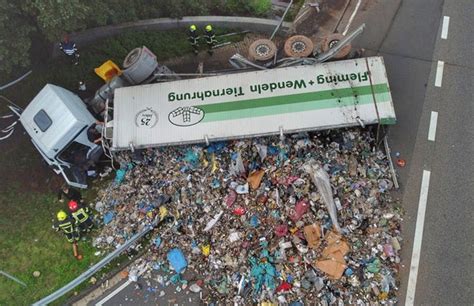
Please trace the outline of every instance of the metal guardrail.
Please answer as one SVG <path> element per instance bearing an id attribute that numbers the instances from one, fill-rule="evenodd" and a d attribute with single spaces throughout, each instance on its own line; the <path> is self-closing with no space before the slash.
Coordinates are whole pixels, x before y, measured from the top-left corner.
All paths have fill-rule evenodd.
<path id="1" fill-rule="evenodd" d="M 83 273 L 78 277 L 63 287 L 42 299 L 33 304 L 33 306 L 46 305 L 56 300 L 89 278 L 102 268 L 121 253 L 127 249 L 136 242 L 136 241 L 144 236 L 153 229 L 153 226 L 147 226 L 138 233 L 133 236 L 121 246 L 108 255 L 96 264 Z"/>
<path id="2" fill-rule="evenodd" d="M 5 89 L 19 82 L 25 78 L 32 73 L 32 70 L 29 71 L 17 79 L 6 84 L 2 86 L 0 86 L 0 91 Z"/>

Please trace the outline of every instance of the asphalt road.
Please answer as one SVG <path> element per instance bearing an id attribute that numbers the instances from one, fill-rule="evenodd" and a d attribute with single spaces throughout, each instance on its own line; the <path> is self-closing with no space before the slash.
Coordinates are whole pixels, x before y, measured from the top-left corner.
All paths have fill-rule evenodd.
<path id="1" fill-rule="evenodd" d="M 445 0 L 441 16 L 450 16 L 448 39 L 441 39 L 442 23 L 435 29 L 436 37 L 431 73 L 429 79 L 413 157 L 413 162 L 404 201 L 410 209 L 407 213 L 407 220 L 404 234 L 410 247 L 413 240 L 413 230 L 420 231 L 420 223 L 416 227 L 416 210 L 420 192 L 422 170 L 430 171 L 430 177 L 419 264 L 414 305 L 472 305 L 474 300 L 474 237 L 474 179 L 472 174 L 474 169 L 474 116 L 473 95 L 474 75 L 473 68 L 474 24 L 472 18 L 474 10 L 474 2 L 469 0 Z M 435 141 L 427 140 L 431 121 L 431 112 L 437 112 L 438 116 Z M 408 269 L 413 249 L 405 248 L 406 269 L 402 272 L 406 279 L 411 271 Z M 436 77 L 442 74 L 437 68 L 437 61 L 445 61 L 441 87 L 435 86 Z"/>
<path id="2" fill-rule="evenodd" d="M 402 256 L 400 303 L 406 303 L 407 291 L 414 292 L 414 300 L 408 299 L 408 305 L 472 305 L 474 300 L 474 240 L 473 236 L 474 230 L 474 132 L 473 90 L 474 4 L 472 0 L 404 0 L 401 4 L 390 24 L 387 20 L 396 1 L 383 2 L 383 6 L 365 17 L 368 30 L 358 42 L 359 46 L 368 48 L 372 55 L 376 53 L 384 56 L 399 124 L 390 129 L 390 141 L 393 152 L 400 152 L 402 157 L 407 160 L 408 166 L 399 170 L 402 188 L 399 195 L 403 197 L 403 203 L 406 213 L 403 229 L 405 240 Z M 417 218 L 423 170 L 430 171 L 430 177 L 423 228 Z M 428 140 L 432 111 L 437 112 L 438 116 L 435 141 Z M 419 253 L 419 265 L 411 266 L 416 231 L 421 237 L 421 250 L 415 249 L 415 256 Z M 441 87 L 435 87 L 438 61 L 445 61 Z M 441 39 L 443 15 L 450 17 L 447 39 Z M 409 276 L 418 266 L 416 283 L 412 282 L 407 290 Z M 374 29 L 388 29 L 385 35 Z"/>

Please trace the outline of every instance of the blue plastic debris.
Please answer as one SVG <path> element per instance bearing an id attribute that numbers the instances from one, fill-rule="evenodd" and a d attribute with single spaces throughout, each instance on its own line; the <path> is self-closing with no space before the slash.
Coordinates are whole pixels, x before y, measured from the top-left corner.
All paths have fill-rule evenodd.
<path id="1" fill-rule="evenodd" d="M 218 179 L 215 178 L 215 180 L 214 178 L 211 184 L 211 186 L 214 190 L 215 189 L 220 187 L 220 183 Z"/>
<path id="2" fill-rule="evenodd" d="M 185 155 L 184 160 L 185 161 L 189 163 L 194 167 L 196 167 L 199 163 L 199 157 L 197 153 L 193 150 L 192 149 L 188 149 Z"/>
<path id="3" fill-rule="evenodd" d="M 253 215 L 250 219 L 250 225 L 255 228 L 259 226 L 260 222 L 257 215 Z"/>
<path id="4" fill-rule="evenodd" d="M 271 256 L 270 258 L 268 250 L 263 250 L 260 256 L 260 260 L 257 260 L 256 258 L 252 257 L 249 258 L 249 261 L 252 267 L 251 270 L 251 277 L 254 281 L 255 285 L 254 289 L 254 293 L 258 294 L 263 287 L 273 290 L 276 288 L 275 277 L 276 279 L 277 273 L 276 269 L 273 265 Z M 263 258 L 267 258 L 266 262 L 261 260 Z"/>
<path id="5" fill-rule="evenodd" d="M 267 153 L 270 155 L 277 155 L 279 151 L 277 147 L 273 146 L 268 146 Z"/>
<path id="6" fill-rule="evenodd" d="M 181 275 L 178 273 L 170 277 L 170 281 L 174 284 L 176 284 L 181 281 Z"/>
<path id="7" fill-rule="evenodd" d="M 169 262 L 172 267 L 177 273 L 181 273 L 187 266 L 187 262 L 182 251 L 178 248 L 174 248 L 169 251 L 167 255 L 167 258 Z"/>
<path id="8" fill-rule="evenodd" d="M 157 248 L 158 247 L 160 246 L 162 241 L 161 239 L 162 238 L 158 236 L 158 238 L 157 236 L 154 240 L 154 244 Z"/>
<path id="9" fill-rule="evenodd" d="M 122 168 L 116 171 L 115 182 L 116 184 L 120 184 L 124 180 L 125 176 L 127 170 Z"/>
<path id="10" fill-rule="evenodd" d="M 207 152 L 210 153 L 221 153 L 221 151 L 227 147 L 227 143 L 225 142 L 214 142 L 216 143 L 212 143 L 207 149 Z"/>
<path id="11" fill-rule="evenodd" d="M 353 270 L 351 268 L 347 268 L 345 271 L 345 275 L 347 276 L 351 276 L 353 274 Z"/>
<path id="12" fill-rule="evenodd" d="M 103 217 L 103 223 L 106 224 L 110 223 L 113 220 L 114 216 L 114 212 L 112 211 L 108 211 Z"/>

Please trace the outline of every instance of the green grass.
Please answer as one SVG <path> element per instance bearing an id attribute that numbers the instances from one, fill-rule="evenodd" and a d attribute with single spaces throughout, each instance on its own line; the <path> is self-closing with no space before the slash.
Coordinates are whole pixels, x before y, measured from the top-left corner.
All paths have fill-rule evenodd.
<path id="1" fill-rule="evenodd" d="M 2 212 L 0 218 L 0 224 L 2 229 L 0 233 L 0 256 L 2 260 L 1 269 L 13 275 L 27 284 L 26 288 L 3 276 L 0 277 L 0 305 L 28 305 L 59 288 L 76 277 L 90 265 L 99 259 L 93 255 L 95 251 L 92 247 L 90 241 L 79 241 L 79 251 L 85 258 L 81 261 L 76 260 L 73 256 L 71 244 L 67 242 L 62 233 L 58 233 L 51 229 L 51 220 L 59 209 L 65 209 L 65 204 L 58 202 L 54 194 L 48 193 L 43 194 L 23 193 L 20 188 L 11 187 L 7 190 L 0 193 L 0 208 Z M 42 275 L 36 279 L 33 275 L 33 271 L 40 271 Z"/>

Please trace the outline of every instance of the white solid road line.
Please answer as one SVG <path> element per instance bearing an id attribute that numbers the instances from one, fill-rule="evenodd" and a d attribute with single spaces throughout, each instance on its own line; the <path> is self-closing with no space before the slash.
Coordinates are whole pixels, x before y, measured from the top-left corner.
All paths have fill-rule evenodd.
<path id="1" fill-rule="evenodd" d="M 117 288 L 103 299 L 102 300 L 95 304 L 95 306 L 101 306 L 109 300 L 126 287 L 131 283 L 131 280 L 127 280 L 127 281 Z"/>
<path id="2" fill-rule="evenodd" d="M 429 129 L 428 136 L 428 140 L 431 141 L 435 141 L 436 133 L 437 126 L 438 112 L 432 111 L 431 114 Z"/>
<path id="3" fill-rule="evenodd" d="M 441 39 L 447 39 L 448 35 L 449 26 L 450 18 L 449 16 L 444 16 L 443 18 L 443 22 L 441 35 Z"/>
<path id="4" fill-rule="evenodd" d="M 442 85 L 443 74 L 444 68 L 444 61 L 438 61 L 437 66 L 436 74 L 435 79 L 435 86 L 437 87 L 441 87 Z"/>
<path id="5" fill-rule="evenodd" d="M 342 34 L 342 35 L 346 35 L 353 20 L 359 8 L 362 1 L 363 0 L 358 0 L 358 1 L 354 10 L 350 17 L 350 18 L 347 25 L 346 26 Z"/>
<path id="6" fill-rule="evenodd" d="M 421 185 L 418 209 L 415 232 L 411 262 L 410 268 L 408 285 L 405 306 L 410 306 L 414 305 L 417 277 L 422 243 L 425 214 L 426 210 L 429 187 L 430 175 L 430 171 L 424 170 L 423 171 L 422 181 Z"/>

